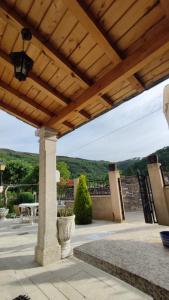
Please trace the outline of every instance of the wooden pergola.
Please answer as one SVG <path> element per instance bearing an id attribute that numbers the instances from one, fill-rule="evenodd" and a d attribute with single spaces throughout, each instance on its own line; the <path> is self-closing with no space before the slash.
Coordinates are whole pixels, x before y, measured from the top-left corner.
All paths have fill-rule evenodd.
<path id="1" fill-rule="evenodd" d="M 168 77 L 169 73 L 169 0 L 163 0 L 115 0 L 42 0 L 28 0 L 24 1 L 16 0 L 2 0 L 0 4 L 0 108 L 22 120 L 36 127 L 44 126 L 55 129 L 60 137 L 87 122 L 133 97 Z M 20 51 L 22 44 L 20 32 L 23 27 L 31 29 L 33 36 L 31 41 L 27 43 L 27 53 L 34 61 L 33 69 L 26 81 L 20 82 L 14 78 L 14 73 L 9 54 L 13 51 Z"/>
<path id="2" fill-rule="evenodd" d="M 50 0 L 0 0 L 0 108 L 35 127 L 39 128 L 40 146 L 39 206 L 38 238 L 35 253 L 36 261 L 42 265 L 58 260 L 61 256 L 61 251 L 57 239 L 56 221 L 57 217 L 56 192 L 56 136 L 61 137 L 85 123 L 141 93 L 169 76 L 169 0 Z M 21 30 L 28 27 L 34 36 L 27 43 L 26 53 L 34 62 L 32 70 L 26 80 L 21 82 L 14 77 L 14 70 L 10 57 L 11 52 L 21 51 L 22 47 Z M 115 178 L 116 174 L 112 174 L 112 178 Z"/>

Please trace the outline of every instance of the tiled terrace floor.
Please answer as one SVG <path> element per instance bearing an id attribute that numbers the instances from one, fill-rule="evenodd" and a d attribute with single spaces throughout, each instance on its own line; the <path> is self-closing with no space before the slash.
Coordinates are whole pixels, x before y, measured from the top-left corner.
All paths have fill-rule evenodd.
<path id="1" fill-rule="evenodd" d="M 0 224 L 0 300 L 11 300 L 19 294 L 28 294 L 34 300 L 38 300 L 49 299 L 53 300 L 72 299 L 72 300 L 83 299 L 100 300 L 98 299 L 130 300 L 153 299 L 116 278 L 98 269 L 75 258 L 71 258 L 45 267 L 40 267 L 35 264 L 33 254 L 36 241 L 36 235 L 37 225 L 23 225 L 10 221 Z M 109 222 L 95 222 L 91 225 L 87 226 L 78 226 L 73 239 L 73 245 L 76 246 L 83 243 L 112 235 L 117 229 L 130 228 L 137 224 L 137 226 L 145 226 L 138 216 L 138 220 L 136 223 L 120 224 L 113 224 Z"/>

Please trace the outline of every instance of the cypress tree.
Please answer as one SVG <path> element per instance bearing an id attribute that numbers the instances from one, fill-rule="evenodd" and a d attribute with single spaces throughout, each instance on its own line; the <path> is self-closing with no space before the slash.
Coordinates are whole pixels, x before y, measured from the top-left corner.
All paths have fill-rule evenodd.
<path id="1" fill-rule="evenodd" d="M 88 190 L 86 182 L 86 177 L 83 175 L 81 175 L 79 179 L 79 184 L 78 184 L 76 196 L 74 205 L 75 223 L 81 225 L 88 224 L 92 223 L 92 200 L 88 191 Z"/>

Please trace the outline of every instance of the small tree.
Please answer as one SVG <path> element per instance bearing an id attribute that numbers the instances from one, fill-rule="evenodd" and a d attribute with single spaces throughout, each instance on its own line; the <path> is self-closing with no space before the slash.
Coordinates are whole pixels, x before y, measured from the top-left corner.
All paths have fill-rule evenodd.
<path id="1" fill-rule="evenodd" d="M 78 184 L 76 196 L 74 205 L 75 223 L 80 225 L 93 223 L 92 222 L 92 200 L 88 191 L 86 181 L 86 177 L 83 175 L 81 175 L 79 179 L 79 184 Z"/>

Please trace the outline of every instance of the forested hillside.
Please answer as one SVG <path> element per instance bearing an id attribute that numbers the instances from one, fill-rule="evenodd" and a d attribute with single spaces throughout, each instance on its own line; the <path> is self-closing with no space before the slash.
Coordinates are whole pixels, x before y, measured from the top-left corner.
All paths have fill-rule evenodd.
<path id="1" fill-rule="evenodd" d="M 71 177 L 74 178 L 78 177 L 81 174 L 86 174 L 90 178 L 96 178 L 98 179 L 105 178 L 107 174 L 109 161 L 98 161 L 67 157 L 63 156 L 60 156 L 56 158 L 59 161 L 63 161 L 67 164 L 71 174 Z M 13 161 L 23 161 L 30 165 L 34 167 L 38 164 L 38 154 L 27 153 L 23 152 L 19 152 L 7 149 L 0 149 L 0 159 L 7 163 L 12 160 Z M 137 169 L 146 170 L 146 158 L 136 158 L 124 161 L 118 163 L 118 167 L 123 175 L 132 175 L 136 174 Z M 158 154 L 159 160 L 162 164 L 169 166 L 169 146 L 155 152 Z"/>

